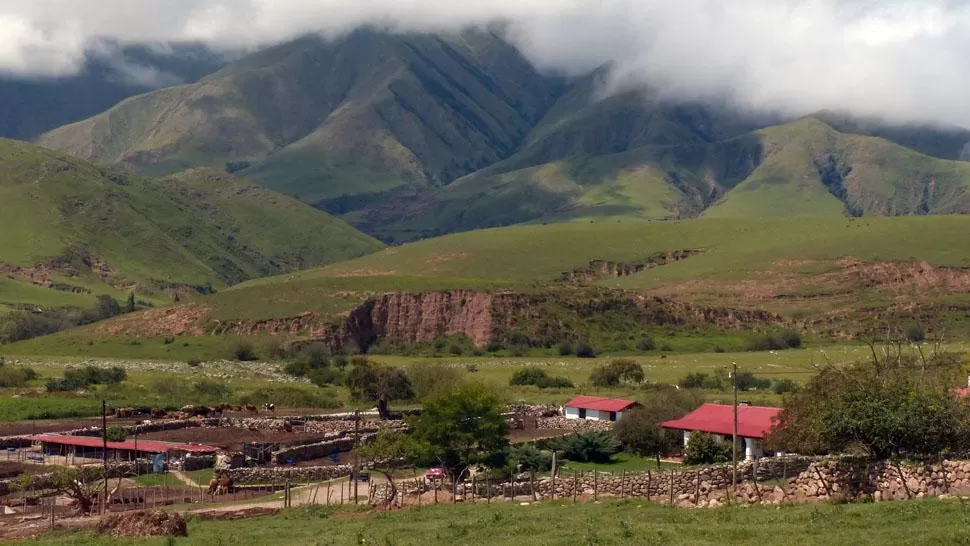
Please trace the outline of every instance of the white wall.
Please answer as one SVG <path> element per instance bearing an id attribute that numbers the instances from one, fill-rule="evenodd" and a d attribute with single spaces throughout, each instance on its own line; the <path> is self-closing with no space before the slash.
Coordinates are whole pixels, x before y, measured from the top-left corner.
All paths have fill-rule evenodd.
<path id="1" fill-rule="evenodd" d="M 579 419 L 579 412 L 578 408 L 569 407 L 565 407 L 564 414 L 567 419 Z"/>
<path id="2" fill-rule="evenodd" d="M 586 410 L 585 420 L 596 421 L 610 421 L 610 412 L 597 410 Z M 579 419 L 580 417 L 578 408 L 566 407 L 564 413 L 565 417 L 568 419 Z M 623 412 L 617 412 L 616 420 L 618 421 L 623 417 Z"/>

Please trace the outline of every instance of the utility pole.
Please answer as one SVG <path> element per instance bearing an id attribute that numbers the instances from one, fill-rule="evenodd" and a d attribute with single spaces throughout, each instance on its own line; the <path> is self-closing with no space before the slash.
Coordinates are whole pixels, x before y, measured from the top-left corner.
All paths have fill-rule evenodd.
<path id="1" fill-rule="evenodd" d="M 736 489 L 737 485 L 737 446 L 738 424 L 738 401 L 737 378 L 737 364 L 732 362 L 733 366 L 732 374 L 733 406 L 732 458 L 732 489 Z"/>
<path id="2" fill-rule="evenodd" d="M 354 504 L 358 504 L 358 485 L 360 468 L 359 467 L 359 457 L 358 453 L 360 430 L 360 411 L 355 409 L 355 428 L 353 457 L 354 457 L 352 477 L 353 483 Z"/>
<path id="3" fill-rule="evenodd" d="M 108 491 L 108 459 L 107 444 L 108 440 L 107 436 L 106 415 L 106 401 L 102 399 L 102 420 L 103 474 L 103 493 L 104 495 L 102 504 L 103 506 L 102 513 L 107 513 Z"/>

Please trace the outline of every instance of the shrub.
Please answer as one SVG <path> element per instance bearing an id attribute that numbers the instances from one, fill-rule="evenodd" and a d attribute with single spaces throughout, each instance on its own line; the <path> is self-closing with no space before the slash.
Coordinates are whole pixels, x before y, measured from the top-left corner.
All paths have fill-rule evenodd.
<path id="1" fill-rule="evenodd" d="M 326 367 L 324 368 L 312 369 L 306 375 L 313 384 L 319 387 L 338 384 L 342 383 L 344 379 L 343 374 L 340 370 L 332 367 Z"/>
<path id="2" fill-rule="evenodd" d="M 770 379 L 759 378 L 755 376 L 750 372 L 738 372 L 736 380 L 738 389 L 746 391 L 749 390 L 765 390 L 770 388 L 772 383 Z"/>
<path id="3" fill-rule="evenodd" d="M 715 345 L 713 349 L 713 352 L 718 353 L 724 353 L 726 352 L 724 348 L 719 345 Z"/>
<path id="4" fill-rule="evenodd" d="M 33 380 L 38 377 L 37 373 L 31 368 L 23 368 L 3 365 L 0 361 L 0 388 L 15 388 L 25 386 L 28 382 Z"/>
<path id="5" fill-rule="evenodd" d="M 572 344 L 567 342 L 563 342 L 558 345 L 557 349 L 560 356 L 567 356 L 573 354 L 573 349 Z"/>
<path id="6" fill-rule="evenodd" d="M 684 452 L 684 463 L 690 465 L 713 464 L 728 462 L 732 459 L 732 455 L 730 441 L 726 442 L 719 442 L 710 434 L 698 432 L 691 433 Z"/>
<path id="7" fill-rule="evenodd" d="M 779 395 L 796 392 L 800 389 L 799 385 L 794 381 L 790 379 L 783 379 L 781 380 L 777 380 L 773 383 L 771 388 L 774 393 Z"/>
<path id="8" fill-rule="evenodd" d="M 650 351 L 655 350 L 657 346 L 655 342 L 652 338 L 648 336 L 640 340 L 637 344 L 637 349 L 641 351 Z"/>
<path id="9" fill-rule="evenodd" d="M 221 401 L 227 398 L 231 393 L 230 388 L 223 383 L 216 381 L 203 379 L 198 381 L 193 385 L 192 390 L 194 395 L 206 402 L 212 402 Z"/>
<path id="10" fill-rule="evenodd" d="M 253 346 L 247 342 L 241 342 L 234 347 L 233 354 L 236 360 L 244 362 L 253 361 L 258 360 Z"/>
<path id="11" fill-rule="evenodd" d="M 925 333 L 923 329 L 918 325 L 915 324 L 910 326 L 906 330 L 905 335 L 907 340 L 913 343 L 919 343 L 925 341 Z"/>
<path id="12" fill-rule="evenodd" d="M 463 349 L 460 345 L 456 344 L 453 344 L 449 346 L 449 353 L 455 356 L 459 356 L 463 354 Z"/>
<path id="13" fill-rule="evenodd" d="M 594 369 L 590 376 L 590 381 L 592 385 L 602 387 L 614 387 L 625 381 L 636 383 L 642 383 L 645 378 L 642 366 L 634 361 L 629 359 L 618 359 L 612 361 L 607 364 Z"/>
<path id="14" fill-rule="evenodd" d="M 551 452 L 539 449 L 534 444 L 520 444 L 509 448 L 509 452 L 507 458 L 509 466 L 508 470 L 512 470 L 522 472 L 545 472 L 551 469 L 552 456 Z"/>
<path id="15" fill-rule="evenodd" d="M 187 361 L 187 365 L 191 367 L 197 367 L 201 364 L 201 360 L 197 359 L 190 359 Z"/>
<path id="16" fill-rule="evenodd" d="M 779 334 L 780 340 L 785 347 L 794 349 L 802 347 L 802 340 L 800 334 L 793 330 L 785 330 Z"/>
<path id="17" fill-rule="evenodd" d="M 707 374 L 696 372 L 689 374 L 679 381 L 678 384 L 681 388 L 688 389 L 698 389 L 703 388 L 708 377 Z"/>
<path id="18" fill-rule="evenodd" d="M 517 371 L 513 374 L 509 381 L 509 385 L 536 385 L 539 380 L 548 379 L 547 373 L 542 369 L 534 366 L 530 366 Z"/>
<path id="19" fill-rule="evenodd" d="M 579 344 L 576 349 L 576 356 L 582 358 L 594 358 L 596 355 L 596 353 L 592 346 L 585 342 Z"/>
<path id="20" fill-rule="evenodd" d="M 496 340 L 490 340 L 486 346 L 486 351 L 490 353 L 494 353 L 498 352 L 502 350 L 502 346 L 500 342 Z"/>
<path id="21" fill-rule="evenodd" d="M 778 337 L 764 334 L 761 334 L 750 337 L 747 341 L 745 347 L 747 351 L 756 352 L 760 352 L 774 350 L 780 350 L 784 348 L 784 344 Z"/>
<path id="22" fill-rule="evenodd" d="M 621 445 L 618 439 L 611 433 L 603 431 L 589 431 L 559 438 L 551 442 L 555 450 L 560 451 L 565 459 L 577 462 L 583 462 L 604 463 L 609 461 L 615 453 L 619 451 Z"/>
<path id="23" fill-rule="evenodd" d="M 124 442 L 127 438 L 127 430 L 123 427 L 117 426 L 107 427 L 106 433 L 107 441 L 118 442 Z"/>
<path id="24" fill-rule="evenodd" d="M 570 388 L 574 387 L 573 383 L 565 377 L 550 377 L 543 369 L 533 366 L 515 372 L 509 382 L 510 385 L 532 385 L 541 388 Z"/>
<path id="25" fill-rule="evenodd" d="M 163 342 L 165 345 L 169 345 L 174 343 L 175 342 L 175 338 L 170 336 L 165 338 L 164 338 Z"/>

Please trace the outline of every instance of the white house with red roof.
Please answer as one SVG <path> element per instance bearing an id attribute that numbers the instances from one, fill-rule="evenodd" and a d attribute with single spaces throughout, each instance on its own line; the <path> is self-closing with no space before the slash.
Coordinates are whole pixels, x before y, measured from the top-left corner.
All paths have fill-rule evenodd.
<path id="1" fill-rule="evenodd" d="M 702 432 L 711 434 L 720 441 L 731 441 L 733 433 L 733 405 L 706 403 L 682 418 L 663 422 L 661 426 L 666 429 L 683 431 L 685 447 L 692 432 Z M 763 442 L 773 427 L 782 410 L 781 408 L 746 405 L 738 405 L 738 434 L 740 447 L 748 460 L 765 456 Z"/>
<path id="2" fill-rule="evenodd" d="M 581 419 L 593 421 L 603 421 L 616 422 L 622 418 L 623 413 L 639 405 L 637 401 L 580 395 L 571 400 L 564 405 L 564 414 L 567 419 Z"/>

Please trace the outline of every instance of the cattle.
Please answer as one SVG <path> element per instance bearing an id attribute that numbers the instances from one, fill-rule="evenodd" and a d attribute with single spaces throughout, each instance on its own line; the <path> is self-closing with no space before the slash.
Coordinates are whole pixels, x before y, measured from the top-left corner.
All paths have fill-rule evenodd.
<path id="1" fill-rule="evenodd" d="M 150 416 L 155 419 L 162 418 L 166 417 L 167 413 L 166 411 L 160 408 L 152 408 L 150 411 Z"/>
<path id="2" fill-rule="evenodd" d="M 240 405 L 234 405 L 230 408 L 235 412 L 239 412 L 242 411 L 243 407 Z"/>
<path id="3" fill-rule="evenodd" d="M 225 494 L 234 492 L 234 484 L 232 478 L 227 474 L 225 474 L 219 478 L 218 494 Z"/>
<path id="4" fill-rule="evenodd" d="M 275 412 L 275 404 L 273 403 L 265 403 L 263 408 L 269 411 Z"/>
<path id="5" fill-rule="evenodd" d="M 216 494 L 219 482 L 217 478 L 213 477 L 210 481 L 209 483 L 208 490 L 208 494 L 210 495 L 214 495 Z"/>
<path id="6" fill-rule="evenodd" d="M 293 432 L 293 426 L 291 422 L 286 420 L 283 424 L 283 430 L 286 432 Z"/>

